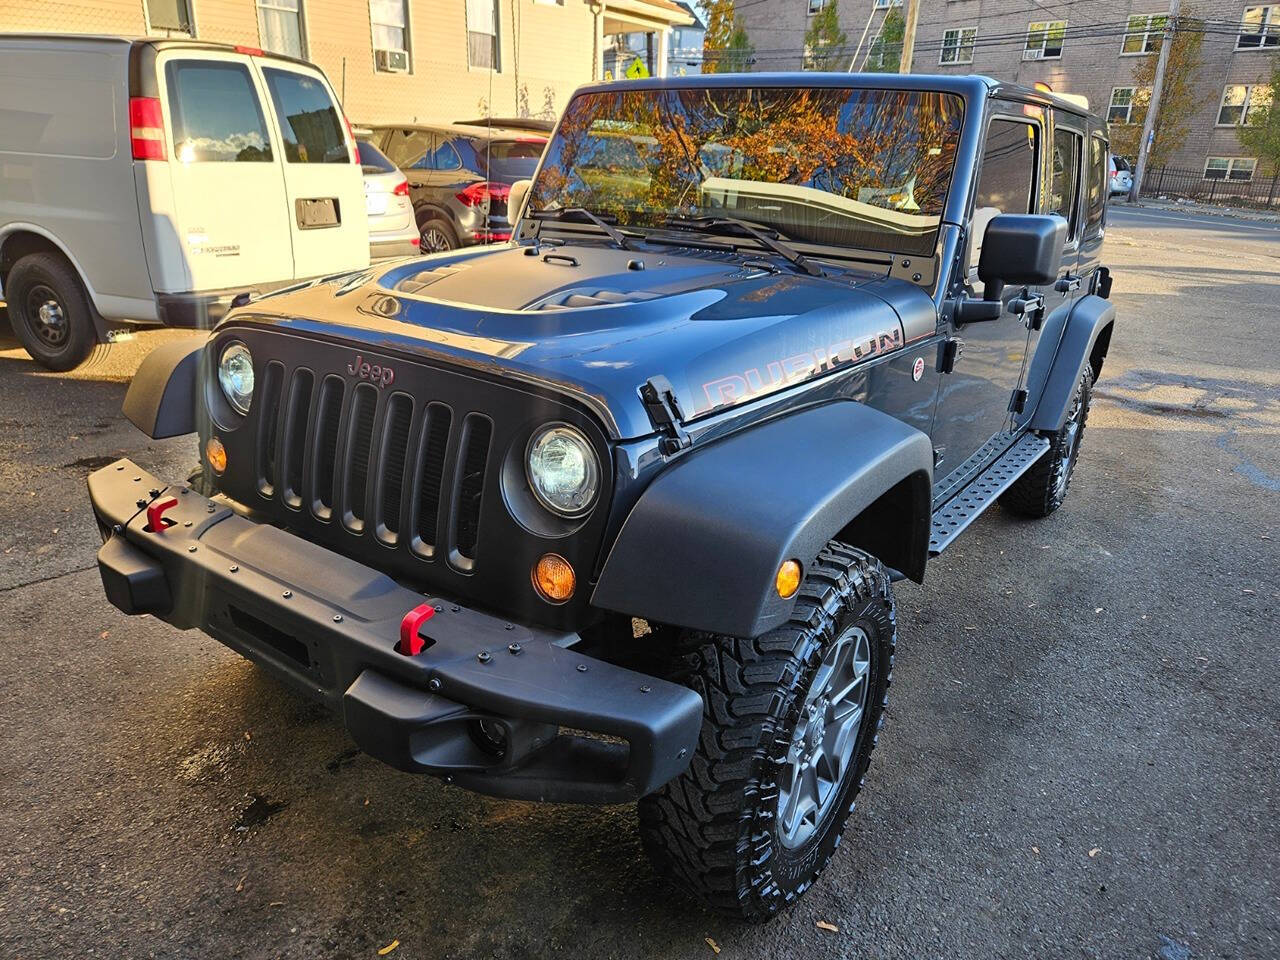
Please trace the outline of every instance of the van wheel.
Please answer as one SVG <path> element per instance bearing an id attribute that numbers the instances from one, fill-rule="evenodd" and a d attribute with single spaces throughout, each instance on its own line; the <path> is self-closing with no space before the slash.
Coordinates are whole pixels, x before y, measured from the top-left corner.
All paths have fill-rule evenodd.
<path id="1" fill-rule="evenodd" d="M 703 695 L 704 719 L 699 743 L 687 771 L 639 802 L 642 843 L 657 868 L 705 903 L 728 916 L 762 923 L 797 900 L 834 855 L 868 767 L 883 719 L 896 642 L 895 606 L 888 576 L 875 558 L 832 540 L 805 575 L 792 616 L 784 625 L 751 640 L 688 631 L 681 639 L 667 679 L 686 684 Z"/>
<path id="2" fill-rule="evenodd" d="M 436 216 L 428 216 L 420 221 L 419 225 L 420 233 L 420 249 L 422 253 L 431 253 L 452 250 L 458 248 L 459 244 L 457 237 L 450 223 L 443 218 Z"/>
<path id="3" fill-rule="evenodd" d="M 34 360 L 52 371 L 68 371 L 78 366 L 90 355 L 97 343 L 92 304 L 76 272 L 63 258 L 51 253 L 34 253 L 21 258 L 10 270 L 5 286 L 7 301 L 14 334 Z"/>

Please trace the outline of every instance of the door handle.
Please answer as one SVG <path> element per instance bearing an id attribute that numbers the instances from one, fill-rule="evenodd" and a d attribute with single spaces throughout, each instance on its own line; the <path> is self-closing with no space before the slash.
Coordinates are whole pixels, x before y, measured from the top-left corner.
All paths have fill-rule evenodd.
<path id="1" fill-rule="evenodd" d="M 1070 274 L 1067 274 L 1055 281 L 1054 290 L 1063 294 L 1074 292 L 1080 288 L 1081 284 L 1081 277 Z"/>

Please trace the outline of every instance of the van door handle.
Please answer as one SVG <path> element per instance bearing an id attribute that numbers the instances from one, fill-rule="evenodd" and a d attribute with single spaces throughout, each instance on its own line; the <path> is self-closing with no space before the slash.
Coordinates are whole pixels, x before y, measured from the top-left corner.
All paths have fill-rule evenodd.
<path id="1" fill-rule="evenodd" d="M 1080 288 L 1081 284 L 1081 278 L 1068 273 L 1056 281 L 1054 287 L 1055 291 L 1059 292 L 1064 294 L 1074 292 Z"/>

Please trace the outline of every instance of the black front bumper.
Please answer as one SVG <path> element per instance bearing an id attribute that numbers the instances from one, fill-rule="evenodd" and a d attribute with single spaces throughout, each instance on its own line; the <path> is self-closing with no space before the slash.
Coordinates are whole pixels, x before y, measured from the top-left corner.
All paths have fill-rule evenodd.
<path id="1" fill-rule="evenodd" d="M 578 638 L 518 624 L 406 589 L 377 571 L 274 527 L 253 522 L 183 486 L 165 484 L 123 459 L 89 475 L 90 499 L 106 540 L 97 558 L 106 594 L 126 614 L 151 614 L 182 629 L 198 628 L 340 710 L 349 733 L 364 751 L 404 771 L 430 773 L 480 792 L 523 799 L 580 802 L 622 802 L 653 791 L 687 767 L 701 726 L 702 700 L 694 691 L 573 652 L 567 645 Z M 398 652 L 402 618 L 426 601 L 436 611 L 419 629 L 427 648 L 413 657 Z M 163 513 L 162 530 L 152 531 L 145 508 L 171 499 L 178 502 Z"/>

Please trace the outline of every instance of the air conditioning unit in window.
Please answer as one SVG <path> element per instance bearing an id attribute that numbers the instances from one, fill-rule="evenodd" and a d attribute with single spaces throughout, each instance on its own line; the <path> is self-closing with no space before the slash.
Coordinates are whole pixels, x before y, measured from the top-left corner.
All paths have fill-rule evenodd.
<path id="1" fill-rule="evenodd" d="M 380 71 L 398 73 L 404 73 L 408 71 L 408 53 L 403 50 L 393 50 L 379 49 L 375 51 L 375 68 Z"/>
<path id="2" fill-rule="evenodd" d="M 1044 48 L 1025 49 L 1022 60 L 1026 61 L 1041 60 L 1044 56 Z"/>

